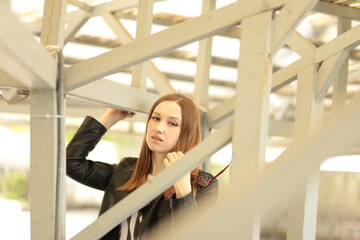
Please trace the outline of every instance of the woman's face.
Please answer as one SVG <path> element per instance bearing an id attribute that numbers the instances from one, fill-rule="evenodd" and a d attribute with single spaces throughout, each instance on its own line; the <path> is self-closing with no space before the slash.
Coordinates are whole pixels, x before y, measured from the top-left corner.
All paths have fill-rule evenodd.
<path id="1" fill-rule="evenodd" d="M 179 137 L 181 128 L 181 123 L 182 119 L 181 108 L 176 102 L 170 101 L 164 101 L 157 105 L 152 114 L 148 123 L 147 131 L 146 136 L 146 141 L 149 147 L 153 152 L 158 153 L 167 153 L 173 151 L 175 145 Z"/>

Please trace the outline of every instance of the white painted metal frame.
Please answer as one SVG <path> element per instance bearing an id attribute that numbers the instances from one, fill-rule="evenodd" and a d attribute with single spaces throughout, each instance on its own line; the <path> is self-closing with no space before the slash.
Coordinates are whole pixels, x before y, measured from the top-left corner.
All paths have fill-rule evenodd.
<path id="1" fill-rule="evenodd" d="M 55 82 L 57 65 L 55 60 L 48 54 L 44 47 L 38 44 L 34 36 L 29 32 L 24 24 L 20 23 L 7 7 L 4 1 L 0 1 L 0 16 L 1 20 L 0 27 L 1 30 L 0 35 L 0 56 L 1 54 L 0 62 L 2 70 L 20 82 L 29 87 L 35 88 L 54 89 L 56 84 Z M 37 65 L 33 65 L 36 61 Z"/>
<path id="2" fill-rule="evenodd" d="M 45 1 L 41 38 L 41 42 L 48 50 L 50 54 L 46 54 L 56 63 L 57 73 L 51 80 L 56 84 L 53 89 L 41 89 L 37 87 L 29 86 L 31 90 L 30 114 L 31 146 L 30 170 L 31 174 L 30 185 L 30 192 L 31 198 L 30 202 L 31 218 L 31 239 L 65 239 L 65 213 L 66 209 L 65 182 L 65 125 L 64 123 L 65 115 L 64 111 L 65 107 L 63 87 L 63 63 L 61 53 L 64 42 L 64 29 L 65 23 L 66 2 L 60 0 L 50 1 Z M 37 66 L 37 61 L 31 64 Z M 46 231 L 43 230 L 46 225 Z"/>
<path id="3" fill-rule="evenodd" d="M 318 187 L 319 183 L 320 165 L 318 168 L 314 169 L 305 176 L 303 181 L 298 188 L 290 190 L 290 195 L 291 201 L 288 216 L 288 220 L 289 226 L 287 234 L 287 239 L 298 239 L 300 240 L 311 239 L 315 240 L 316 236 L 316 225 L 318 200 Z M 296 116 L 294 134 L 294 140 L 297 142 L 308 138 L 312 132 L 322 125 L 323 100 L 321 101 L 317 101 L 318 72 L 318 65 L 314 64 L 300 71 L 298 75 L 296 100 L 298 104 L 296 108 Z"/>
<path id="4" fill-rule="evenodd" d="M 97 239 L 170 186 L 184 174 L 199 165 L 210 156 L 229 142 L 233 143 L 233 163 L 231 169 L 231 185 L 228 196 L 217 208 L 210 209 L 203 218 L 195 215 L 193 224 L 182 224 L 179 232 L 173 239 L 215 239 L 237 236 L 246 239 L 260 239 L 260 215 L 273 208 L 294 203 L 290 210 L 290 223 L 288 231 L 288 239 L 315 239 L 315 229 L 318 178 L 315 174 L 323 160 L 349 146 L 360 131 L 349 127 L 357 124 L 360 119 L 360 99 L 359 95 L 346 109 L 338 108 L 332 124 L 315 134 L 313 130 L 321 122 L 323 97 L 339 71 L 344 71 L 349 51 L 360 44 L 360 25 L 350 29 L 349 20 L 344 26 L 348 31 L 340 31 L 337 38 L 317 48 L 294 30 L 307 13 L 314 8 L 326 11 L 327 3 L 318 4 L 315 0 L 298 1 L 294 0 L 258 1 L 251 2 L 242 0 L 219 9 L 204 12 L 201 16 L 178 24 L 158 33 L 147 36 L 147 27 L 139 39 L 133 40 L 126 30 L 112 15 L 112 11 L 137 5 L 138 1 L 114 1 L 93 7 L 76 0 L 68 2 L 81 8 L 72 18 L 65 20 L 65 1 L 56 0 L 45 3 L 41 42 L 46 46 L 58 46 L 58 53 L 52 56 L 33 37 L 29 30 L 13 16 L 5 2 L 0 0 L 0 47 L 2 55 L 0 62 L 0 84 L 12 88 L 29 88 L 31 92 L 31 215 L 33 239 L 64 239 L 64 150 L 63 141 L 64 95 L 136 112 L 147 112 L 158 96 L 136 88 L 120 85 L 100 78 L 107 75 L 144 62 L 180 46 L 212 36 L 216 31 L 242 23 L 241 50 L 238 69 L 237 95 L 208 112 L 206 116 L 209 128 L 219 128 L 212 134 L 208 135 L 201 144 L 186 154 L 183 161 L 178 162 L 135 191 L 78 234 L 73 239 Z M 269 94 L 297 79 L 303 86 L 298 89 L 298 100 L 295 126 L 287 123 L 286 134 L 294 137 L 296 141 L 271 165 L 263 166 L 266 141 L 271 126 L 276 126 L 267 117 Z M 91 16 L 102 16 L 124 45 L 101 55 L 83 61 L 63 70 L 61 59 L 61 48 Z M 206 92 L 200 86 L 207 86 L 211 40 L 207 39 L 201 42 L 198 64 L 197 91 L 202 93 L 197 100 L 201 106 L 208 106 Z M 271 74 L 271 56 L 286 43 L 301 56 L 299 60 Z M 161 94 L 175 91 L 166 79 L 151 62 L 149 74 Z M 285 197 L 294 186 L 302 186 L 302 200 L 298 201 Z M 342 7 L 335 7 L 344 15 L 357 19 L 352 11 L 349 16 Z M 163 234 L 154 239 L 168 239 L 168 235 Z M 68 29 L 64 30 L 65 21 L 69 21 Z M 150 27 L 148 17 L 143 23 Z M 344 85 L 338 92 L 344 95 Z M 203 8 L 210 10 L 212 5 Z M 50 9 L 56 9 L 51 15 Z M 228 220 L 219 222 L 219 218 Z"/>
<path id="5" fill-rule="evenodd" d="M 199 41 L 197 58 L 196 59 L 196 65 L 197 63 L 196 72 L 194 78 L 195 89 L 194 90 L 194 100 L 199 108 L 199 112 L 201 120 L 201 134 L 202 138 L 206 138 L 210 131 L 207 120 L 206 114 L 209 108 L 208 104 L 209 102 L 209 98 L 210 72 L 212 57 L 212 37 L 210 37 Z M 214 0 L 203 0 L 202 5 L 202 13 L 206 13 L 210 11 L 215 9 L 216 1 Z M 203 162 L 202 169 L 206 171 L 210 171 L 210 164 L 209 159 L 207 161 Z"/>
<path id="6" fill-rule="evenodd" d="M 243 175 L 246 180 L 241 182 L 237 183 L 236 189 L 232 189 L 225 199 L 216 206 L 201 214 L 192 212 L 187 212 L 182 221 L 178 222 L 179 228 L 175 235 L 171 235 L 171 239 L 177 240 L 188 239 L 233 239 L 242 223 L 244 223 L 239 221 L 239 216 L 246 216 L 250 217 L 259 212 L 264 213 L 276 209 L 282 208 L 288 205 L 289 197 L 289 193 L 288 189 L 296 189 L 304 180 L 304 176 L 318 167 L 324 159 L 335 154 L 340 150 L 346 148 L 357 140 L 357 137 L 360 133 L 360 129 L 354 129 L 352 126 L 360 121 L 360 94 L 349 105 L 342 109 L 340 114 L 335 117 L 326 125 L 314 132 L 310 138 L 304 139 L 290 146 L 272 163 L 265 168 L 261 175 L 253 174 L 252 170 L 254 166 L 246 166 L 238 173 Z M 161 240 L 168 239 L 170 232 L 165 229 L 161 229 L 162 231 L 152 239 Z M 193 220 L 189 225 L 189 219 Z M 337 140 L 342 138 L 342 142 Z"/>
<path id="7" fill-rule="evenodd" d="M 146 91 L 135 88 L 131 88 L 125 85 L 119 84 L 109 80 L 101 79 L 76 89 L 70 91 L 66 94 L 70 97 L 79 98 L 93 102 L 105 106 L 119 107 L 125 110 L 132 111 L 136 110 L 136 112 L 144 113 L 148 113 L 152 104 L 158 99 L 158 95 L 146 92 Z"/>
<path id="8" fill-rule="evenodd" d="M 213 134 L 207 138 L 197 147 L 187 153 L 184 157 L 184 161 L 179 161 L 177 162 L 166 170 L 158 174 L 152 181 L 148 182 L 136 190 L 123 200 L 115 205 L 114 206 L 111 211 L 108 211 L 103 214 L 95 221 L 73 238 L 73 240 L 80 239 L 96 239 L 102 236 L 129 216 L 134 212 L 140 209 L 179 179 L 180 179 L 183 174 L 190 171 L 199 165 L 207 158 L 216 151 L 226 145 L 231 139 L 232 123 L 227 123 Z"/>
<path id="9" fill-rule="evenodd" d="M 149 61 L 149 68 L 148 77 L 151 79 L 159 93 L 162 95 L 175 92 L 174 88 L 172 87 L 167 78 L 163 73 L 158 70 L 158 69 L 152 61 Z M 118 41 L 122 44 L 127 44 L 135 40 L 133 38 L 130 34 L 126 29 L 112 13 L 103 13 L 102 16 L 105 21 L 115 34 L 116 36 Z"/>
<path id="10" fill-rule="evenodd" d="M 151 31 L 153 15 L 153 0 L 139 0 L 139 4 L 138 11 L 137 20 L 136 39 L 141 39 L 146 37 L 150 35 Z M 132 74 L 132 79 L 131 86 L 142 90 L 146 90 L 146 82 L 148 74 L 148 61 L 146 61 L 133 67 Z"/>
<path id="11" fill-rule="evenodd" d="M 247 181 L 239 174 L 239 170 L 250 164 L 255 165 L 251 171 L 256 175 L 260 173 L 265 162 L 265 150 L 267 142 L 267 134 L 262 134 L 268 132 L 268 112 L 269 98 L 271 86 L 271 73 L 272 61 L 270 49 L 271 47 L 272 27 L 273 22 L 272 17 L 273 11 L 269 11 L 244 19 L 241 23 L 242 29 L 241 40 L 240 57 L 238 67 L 238 74 L 233 121 L 234 126 L 233 131 L 232 142 L 233 150 L 230 180 L 231 187 L 236 187 L 238 182 Z M 260 213 L 254 213 L 254 216 L 239 216 L 240 222 L 246 223 L 237 229 L 235 236 L 241 239 L 260 239 Z M 249 113 L 244 116 L 243 111 Z"/>
<path id="12" fill-rule="evenodd" d="M 234 3 L 217 10 L 202 15 L 198 17 L 175 25 L 170 28 L 135 41 L 129 44 L 122 46 L 103 54 L 83 61 L 65 69 L 65 89 L 69 90 L 80 86 L 110 74 L 120 71 L 144 61 L 158 56 L 191 42 L 199 40 L 208 36 L 219 30 L 236 25 L 243 19 L 258 12 L 271 9 L 282 5 L 283 1 L 271 1 L 271 4 L 265 6 L 265 9 L 259 7 L 246 12 L 246 3 Z M 154 46 L 150 48 L 147 46 Z"/>
<path id="13" fill-rule="evenodd" d="M 345 59 L 343 64 L 337 74 L 337 78 L 334 80 L 333 87 L 333 112 L 334 114 L 345 105 L 346 97 L 346 90 L 348 79 L 348 59 Z M 339 35 L 351 29 L 351 20 L 347 18 L 342 17 L 338 17 L 338 35 Z"/>

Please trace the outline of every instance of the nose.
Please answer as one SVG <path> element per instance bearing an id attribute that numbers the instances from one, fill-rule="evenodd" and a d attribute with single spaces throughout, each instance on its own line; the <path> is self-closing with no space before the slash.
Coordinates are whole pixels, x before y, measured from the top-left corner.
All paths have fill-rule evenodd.
<path id="1" fill-rule="evenodd" d="M 165 128 L 165 125 L 164 121 L 159 121 L 156 126 L 155 128 L 158 132 L 163 133 Z"/>

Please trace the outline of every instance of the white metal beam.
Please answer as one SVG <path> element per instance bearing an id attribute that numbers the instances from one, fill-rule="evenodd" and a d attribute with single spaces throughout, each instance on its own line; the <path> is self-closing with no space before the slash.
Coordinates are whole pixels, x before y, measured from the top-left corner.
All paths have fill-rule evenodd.
<path id="1" fill-rule="evenodd" d="M 235 97 L 230 98 L 230 99 L 219 104 L 207 113 L 207 118 L 210 128 L 217 128 L 226 121 L 232 117 L 234 110 L 235 101 Z M 270 136 L 275 135 L 273 136 L 293 137 L 294 122 L 288 121 L 269 119 L 269 131 L 268 135 Z"/>
<path id="2" fill-rule="evenodd" d="M 31 174 L 30 187 L 31 202 L 30 200 L 31 234 L 31 239 L 56 239 L 56 173 L 57 163 L 56 163 L 58 147 L 57 134 L 58 117 L 56 103 L 56 95 L 55 91 L 49 90 L 32 90 L 30 107 L 31 111 L 30 134 L 30 141 L 31 145 L 30 156 L 30 170 Z"/>
<path id="3" fill-rule="evenodd" d="M 57 73 L 51 80 L 57 84 L 54 89 L 41 91 L 33 86 L 31 90 L 31 106 L 30 110 L 31 120 L 31 165 L 32 167 L 31 172 L 32 176 L 31 181 L 31 200 L 30 204 L 32 221 L 31 228 L 32 239 L 53 239 L 60 240 L 65 238 L 65 221 L 66 201 L 65 180 L 66 176 L 65 157 L 65 133 L 64 112 L 65 106 L 63 88 L 63 60 L 61 52 L 64 42 L 64 36 L 65 18 L 67 2 L 62 0 L 45 0 L 41 37 L 41 41 L 51 53 L 56 60 Z M 42 182 L 46 182 L 47 188 L 41 188 Z M 48 142 L 43 146 L 37 144 L 46 141 Z M 40 104 L 39 101 L 49 102 Z M 46 125 L 47 129 L 45 131 L 43 125 Z M 49 203 L 43 203 L 49 199 Z M 48 181 L 47 177 L 51 177 Z"/>
<path id="4" fill-rule="evenodd" d="M 37 20 L 27 23 L 26 24 L 26 25 L 31 32 L 35 34 L 38 33 L 40 33 L 42 28 L 42 18 L 38 19 L 35 19 Z M 72 24 L 70 23 L 77 20 L 72 20 L 80 17 L 78 16 L 80 16 L 87 12 L 82 9 L 78 9 L 80 10 L 70 12 L 66 14 L 65 19 L 65 23 L 67 23 Z"/>
<path id="5" fill-rule="evenodd" d="M 63 49 L 64 39 L 65 17 L 67 2 L 63 1 L 56 0 L 54 1 L 45 1 L 43 19 L 41 35 L 41 41 L 44 46 L 51 45 L 57 46 L 59 49 Z"/>
<path id="6" fill-rule="evenodd" d="M 168 78 L 160 71 L 152 61 L 149 61 L 149 72 L 148 74 L 151 80 L 154 84 L 156 89 L 159 91 L 160 95 L 168 94 L 170 93 L 174 93 L 175 89 L 173 88 L 169 82 Z M 102 16 L 105 21 L 115 34 L 120 43 L 125 44 L 127 44 L 133 41 L 134 41 L 134 39 L 121 23 L 118 20 L 113 14 L 109 13 L 104 13 L 106 14 L 102 14 Z"/>
<path id="7" fill-rule="evenodd" d="M 194 98 L 195 102 L 198 106 L 200 115 L 201 127 L 201 135 L 204 139 L 209 133 L 209 128 L 207 123 L 206 114 L 209 104 L 209 92 L 210 70 L 212 58 L 212 37 L 210 37 L 199 41 L 198 46 L 198 53 L 196 59 L 196 72 L 194 78 L 195 89 L 194 90 Z M 215 9 L 216 1 L 214 0 L 202 0 L 202 12 L 203 14 Z M 210 164 L 209 159 L 203 163 L 202 169 L 209 172 L 210 170 Z"/>
<path id="8" fill-rule="evenodd" d="M 81 28 L 87 21 L 89 19 L 90 15 L 88 12 L 80 10 L 77 10 L 67 22 L 68 23 L 64 33 L 64 44 L 65 44 L 73 39 L 74 36 Z"/>
<path id="9" fill-rule="evenodd" d="M 221 29 L 236 25 L 243 19 L 252 15 L 281 6 L 284 1 L 276 0 L 261 8 L 245 11 L 246 7 L 239 3 L 234 3 L 187 21 L 175 25 L 167 29 L 142 39 L 137 40 L 129 44 L 125 45 L 103 54 L 83 61 L 70 67 L 65 70 L 65 79 L 66 89 L 72 89 L 88 83 L 102 77 L 122 70 L 157 56 L 159 56 L 171 50 L 206 37 Z"/>
<path id="10" fill-rule="evenodd" d="M 157 95 L 141 90 L 120 84 L 105 79 L 101 79 L 81 87 L 73 90 L 66 94 L 70 97 L 79 97 L 93 102 L 99 105 L 108 106 L 113 106 L 111 107 L 122 109 L 133 112 L 148 113 L 153 103 L 158 99 Z"/>
<path id="11" fill-rule="evenodd" d="M 303 69 L 311 63 L 313 62 L 308 59 L 302 58 L 285 67 L 280 69 L 273 73 L 272 80 L 272 92 L 277 91 L 277 89 L 281 88 L 293 81 L 294 81 L 299 71 Z M 227 100 L 221 103 L 212 109 L 210 109 L 207 115 L 208 121 L 210 127 L 216 127 L 231 116 L 232 116 L 235 104 L 235 97 L 232 97 Z"/>
<path id="12" fill-rule="evenodd" d="M 303 182 L 303 178 L 308 172 L 318 168 L 325 158 L 337 153 L 341 149 L 347 148 L 351 144 L 355 142 L 360 134 L 360 128 L 355 129 L 352 127 L 360 122 L 360 94 L 354 100 L 342 113 L 331 119 L 327 126 L 319 129 L 311 138 L 293 144 L 276 160 L 267 166 L 261 175 L 252 174 L 252 166 L 247 166 L 243 168 L 240 174 L 244 175 L 244 181 L 239 182 L 235 190 L 225 196 L 226 198 L 215 207 L 209 209 L 201 214 L 198 212 L 187 212 L 177 224 L 176 234 L 171 235 L 171 239 L 175 240 L 190 239 L 233 239 L 238 229 L 242 227 L 242 222 L 239 222 L 239 216 L 250 216 L 257 212 L 264 213 L 274 209 L 282 209 L 287 206 L 288 196 L 288 189 L 296 189 Z M 162 231 L 151 239 L 162 240 L 169 239 L 170 229 L 161 228 Z M 226 219 L 226 223 L 221 224 L 221 232 L 219 228 L 220 219 Z"/>
<path id="13" fill-rule="evenodd" d="M 99 216 L 99 218 L 71 239 L 73 240 L 82 240 L 97 239 L 124 220 L 134 212 L 138 210 L 169 187 L 186 173 L 194 169 L 202 163 L 202 161 L 209 157 L 228 143 L 231 137 L 232 122 L 229 122 L 211 135 L 210 135 L 200 144 L 185 154 L 182 160 L 177 162 L 154 177 L 153 181 L 149 181 L 133 192 L 127 197 L 115 205 L 108 211 Z"/>
<path id="14" fill-rule="evenodd" d="M 146 37 L 150 35 L 151 31 L 153 15 L 153 0 L 139 0 L 138 14 L 137 18 L 136 39 L 141 39 Z M 146 90 L 146 86 L 148 71 L 148 61 L 139 64 L 133 67 L 132 74 L 132 79 L 131 86 L 144 90 Z"/>
<path id="15" fill-rule="evenodd" d="M 290 190 L 290 204 L 288 218 L 287 240 L 315 240 L 316 236 L 316 227 L 318 199 L 318 189 L 319 185 L 320 165 L 318 168 L 308 172 L 304 177 L 302 182 L 296 190 L 292 188 Z M 321 127 L 323 120 L 323 99 L 317 101 L 317 88 L 319 79 L 317 73 L 318 67 L 316 63 L 300 71 L 298 78 L 296 101 L 295 132 L 294 137 L 295 141 L 301 141 L 307 139 L 314 131 L 316 129 Z"/>
<path id="16" fill-rule="evenodd" d="M 113 1 L 112 1 L 100 4 L 93 7 L 92 14 L 94 16 L 100 15 L 104 13 L 107 13 L 115 11 L 123 10 L 131 8 L 136 7 L 139 5 L 139 0 L 115 0 Z"/>
<path id="17" fill-rule="evenodd" d="M 297 26 L 300 22 L 313 8 L 319 0 L 312 0 L 296 1 L 288 0 L 280 11 L 279 14 L 274 16 L 273 35 L 271 51 L 273 53 L 275 52 L 283 46 L 287 39 L 294 31 Z"/>
<path id="18" fill-rule="evenodd" d="M 93 7 L 89 5 L 82 1 L 78 0 L 67 0 L 68 4 L 69 4 L 79 7 L 79 8 L 88 12 L 91 12 L 93 8 Z"/>
<path id="19" fill-rule="evenodd" d="M 323 62 L 319 70 L 318 71 L 319 73 L 318 78 L 319 76 L 317 98 L 322 101 L 324 98 L 329 88 L 332 84 L 337 76 L 339 71 L 343 65 L 345 61 L 346 60 L 347 60 L 349 55 L 349 51 L 344 50 L 329 58 Z"/>
<path id="20" fill-rule="evenodd" d="M 210 69 L 212 57 L 212 37 L 210 37 L 199 41 L 198 52 L 196 59 L 196 72 L 194 77 L 195 87 L 194 94 L 196 103 L 202 108 L 206 110 L 208 109 L 208 99 L 209 91 L 208 93 L 210 74 Z M 203 14 L 208 12 L 214 9 L 216 2 L 213 0 L 203 0 L 202 12 Z"/>
<path id="21" fill-rule="evenodd" d="M 232 164 L 230 174 L 230 186 L 234 191 L 237 187 L 238 183 L 246 180 L 239 173 L 243 167 L 251 163 L 255 166 L 251 171 L 255 175 L 259 174 L 265 163 L 265 150 L 267 142 L 268 124 L 268 110 L 269 98 L 271 87 L 271 75 L 272 61 L 271 57 L 272 19 L 272 11 L 268 11 L 252 17 L 247 18 L 242 21 L 242 27 L 240 53 L 236 91 L 233 121 L 234 126 L 233 130 L 232 147 L 233 151 L 232 156 Z M 239 231 L 234 231 L 237 239 L 260 239 L 260 219 L 256 212 L 251 216 L 238 216 L 240 220 L 246 222 L 246 226 L 236 229 Z"/>
<path id="22" fill-rule="evenodd" d="M 355 20 L 360 21 L 360 10 L 357 8 L 353 8 L 341 5 L 323 1 L 319 1 L 313 10 L 316 11 L 337 16 Z"/>
<path id="23" fill-rule="evenodd" d="M 6 87 L 23 88 L 27 88 L 27 86 L 26 86 L 22 83 L 17 80 L 1 69 L 0 70 L 0 86 L 2 87 Z"/>
<path id="24" fill-rule="evenodd" d="M 222 124 L 225 121 L 230 118 L 233 114 L 235 103 L 235 97 L 232 97 L 227 100 L 219 104 L 213 108 L 208 111 L 207 116 L 207 120 L 210 128 L 216 128 Z"/>
<path id="25" fill-rule="evenodd" d="M 351 29 L 341 34 L 334 39 L 329 42 L 322 45 L 316 49 L 315 54 L 315 60 L 318 64 L 319 63 L 340 52 L 344 50 L 344 49 L 351 50 L 360 44 L 360 25 L 357 25 Z"/>
<path id="26" fill-rule="evenodd" d="M 127 44 L 133 41 L 134 41 L 134 39 L 124 26 L 120 22 L 113 14 L 109 13 L 104 13 L 100 16 L 102 16 L 104 20 L 114 33 L 115 34 L 118 41 L 123 45 Z"/>
<path id="27" fill-rule="evenodd" d="M 18 81 L 21 82 L 28 87 L 54 89 L 55 85 L 56 71 L 57 67 L 56 62 L 38 42 L 30 32 L 25 25 L 18 21 L 14 15 L 10 12 L 8 8 L 4 7 L 4 1 L 0 1 L 0 68 Z"/>
<path id="28" fill-rule="evenodd" d="M 298 53 L 301 57 L 307 59 L 307 58 L 311 58 L 311 60 L 314 56 L 315 50 L 316 48 L 314 44 L 310 41 L 301 35 L 299 32 L 295 31 L 289 38 L 286 43 L 291 47 L 291 49 Z"/>
<path id="29" fill-rule="evenodd" d="M 333 84 L 333 88 L 332 101 L 333 99 L 332 108 L 332 114 L 334 114 L 345 105 L 346 99 L 347 85 L 349 77 L 349 63 L 348 59 L 345 59 L 344 63 L 341 67 Z M 338 20 L 338 30 L 337 34 L 339 35 L 351 29 L 351 20 L 346 18 L 339 17 Z"/>
<path id="30" fill-rule="evenodd" d="M 360 44 L 360 40 L 358 36 L 360 35 L 360 26 L 357 26 L 340 35 L 333 40 L 315 49 L 308 54 L 306 58 L 303 57 L 284 68 L 280 69 L 274 73 L 273 80 L 273 87 L 280 88 L 292 81 L 299 71 L 309 65 L 322 62 L 330 57 L 339 53 L 346 49 L 346 53 L 347 52 L 356 46 Z M 347 54 L 345 53 L 339 56 L 343 56 Z M 314 54 L 314 56 L 310 55 Z"/>
<path id="31" fill-rule="evenodd" d="M 118 10 L 119 11 L 121 11 L 129 8 L 136 7 L 138 4 L 138 0 L 129 0 L 125 1 L 121 0 L 113 1 L 106 3 L 100 4 L 95 6 L 91 6 L 83 2 L 76 0 L 69 0 L 69 4 L 79 7 L 79 10 L 70 12 L 66 14 L 66 22 L 69 22 L 73 21 L 73 18 L 78 18 L 78 16 L 82 15 L 85 13 L 89 14 L 89 17 L 92 17 Z M 26 24 L 32 32 L 39 32 L 41 31 L 42 19 L 38 19 L 32 22 Z"/>
<path id="32" fill-rule="evenodd" d="M 302 58 L 299 59 L 285 67 L 280 69 L 273 73 L 273 88 L 272 86 L 273 91 L 277 91 L 277 89 L 279 89 L 287 85 L 293 81 L 294 81 L 299 71 L 311 63 L 308 59 Z"/>

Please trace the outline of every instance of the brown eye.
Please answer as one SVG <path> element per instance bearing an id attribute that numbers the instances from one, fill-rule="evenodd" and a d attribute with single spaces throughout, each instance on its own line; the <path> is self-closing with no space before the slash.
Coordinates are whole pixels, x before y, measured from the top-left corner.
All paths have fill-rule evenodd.
<path id="1" fill-rule="evenodd" d="M 153 116 L 152 115 L 151 119 L 157 121 L 161 120 L 160 119 L 159 117 Z"/>
<path id="2" fill-rule="evenodd" d="M 179 125 L 175 122 L 169 122 L 169 126 L 170 125 L 174 127 L 177 127 Z"/>

